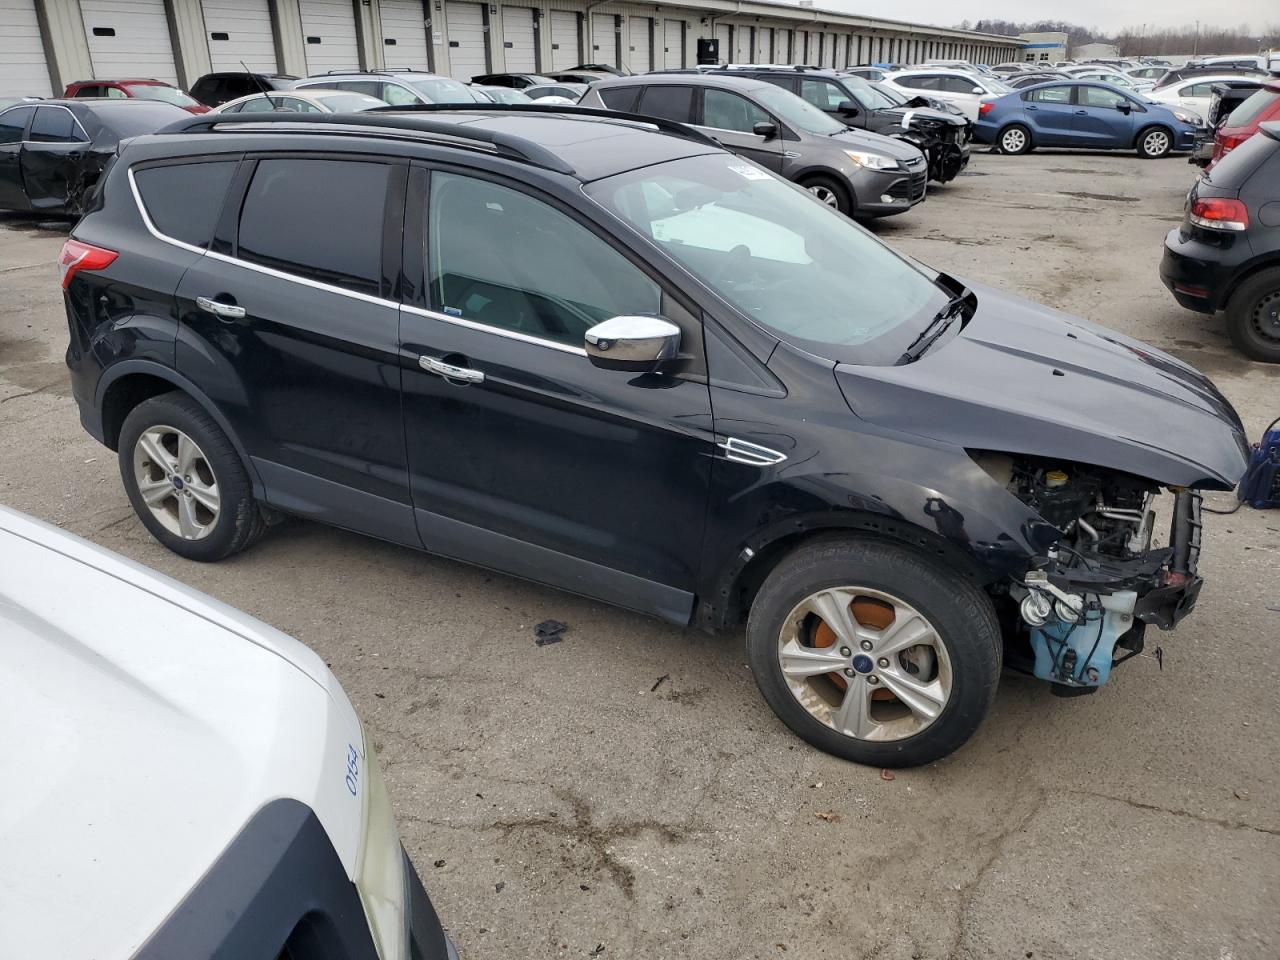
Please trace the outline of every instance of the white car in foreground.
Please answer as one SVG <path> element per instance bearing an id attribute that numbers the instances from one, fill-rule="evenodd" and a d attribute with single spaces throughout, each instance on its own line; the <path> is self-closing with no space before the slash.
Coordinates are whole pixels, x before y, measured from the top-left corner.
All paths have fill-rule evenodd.
<path id="1" fill-rule="evenodd" d="M 206 960 L 215 956 L 247 960 L 312 957 L 370 960 L 440 960 L 456 957 L 400 841 L 375 756 L 347 696 L 321 660 L 301 643 L 252 618 L 63 531 L 0 507 L 0 725 L 14 761 L 0 811 L 0 842 L 7 881 L 0 903 L 0 957 L 69 960 Z"/>

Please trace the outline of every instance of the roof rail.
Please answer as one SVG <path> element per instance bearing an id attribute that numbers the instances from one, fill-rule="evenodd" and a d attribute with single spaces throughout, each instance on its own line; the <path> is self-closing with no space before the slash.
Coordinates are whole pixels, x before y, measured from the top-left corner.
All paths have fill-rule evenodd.
<path id="1" fill-rule="evenodd" d="M 465 124 L 413 116 L 376 115 L 374 111 L 365 111 L 357 114 L 288 114 L 280 113 L 224 114 L 210 113 L 183 120 L 157 131 L 158 135 L 199 132 L 214 132 L 217 127 L 224 126 L 289 124 L 295 127 L 342 127 L 377 131 L 417 133 L 483 143 L 493 148 L 495 153 L 563 174 L 574 174 L 574 168 L 546 148 L 526 138 Z M 319 128 L 316 133 L 327 132 Z"/>
<path id="2" fill-rule="evenodd" d="M 457 104 L 415 104 L 400 106 L 377 107 L 361 112 L 361 116 L 380 113 L 463 112 L 534 114 L 554 114 L 570 119 L 580 116 L 600 118 L 647 125 L 674 136 L 722 149 L 724 144 L 714 138 L 686 124 L 663 118 L 607 109 L 553 104 L 540 104 L 535 102 L 511 104 L 489 103 Z"/>

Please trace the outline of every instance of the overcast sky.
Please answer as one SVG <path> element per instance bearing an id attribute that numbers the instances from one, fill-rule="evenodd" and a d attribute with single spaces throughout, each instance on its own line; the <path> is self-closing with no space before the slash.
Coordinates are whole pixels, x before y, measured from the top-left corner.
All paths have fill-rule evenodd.
<path id="1" fill-rule="evenodd" d="M 1274 0 L 1228 0 L 1207 6 L 1200 0 L 1119 0 L 1074 0 L 1067 4 L 1045 0 L 904 0 L 891 4 L 880 4 L 866 0 L 817 0 L 816 7 L 952 27 L 965 18 L 974 21 L 984 18 L 1025 22 L 1040 19 L 1061 19 L 1111 32 L 1131 26 L 1136 29 L 1143 23 L 1160 27 L 1180 27 L 1211 16 L 1224 26 L 1247 22 L 1255 32 L 1268 23 L 1280 23 L 1280 5 Z"/>

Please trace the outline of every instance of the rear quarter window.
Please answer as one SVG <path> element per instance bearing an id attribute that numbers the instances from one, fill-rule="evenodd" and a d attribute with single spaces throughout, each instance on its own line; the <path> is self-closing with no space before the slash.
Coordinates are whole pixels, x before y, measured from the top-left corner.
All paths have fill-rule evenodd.
<path id="1" fill-rule="evenodd" d="M 607 108 L 624 112 L 636 112 L 639 96 L 642 88 L 638 86 L 621 86 L 619 87 L 600 89 L 598 93 L 602 101 Z"/>
<path id="2" fill-rule="evenodd" d="M 654 85 L 645 88 L 639 112 L 645 115 L 672 120 L 683 123 L 691 123 L 693 119 L 693 88 L 682 86 Z"/>
<path id="3" fill-rule="evenodd" d="M 133 171 L 133 176 L 146 211 L 156 229 L 166 236 L 198 247 L 207 247 L 220 214 L 229 184 L 237 166 L 235 159 L 156 166 Z"/>

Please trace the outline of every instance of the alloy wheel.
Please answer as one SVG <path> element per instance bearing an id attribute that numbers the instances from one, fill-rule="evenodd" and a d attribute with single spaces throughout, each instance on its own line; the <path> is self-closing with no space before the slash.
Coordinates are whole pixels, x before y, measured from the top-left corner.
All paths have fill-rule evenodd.
<path id="1" fill-rule="evenodd" d="M 931 725 L 944 711 L 952 693 L 952 666 L 945 643 L 931 622 L 903 600 L 883 591 L 854 586 L 823 589 L 805 598 L 786 616 L 778 637 L 778 662 L 792 696 L 813 718 L 846 737 L 872 741 L 896 741 L 915 735 Z"/>
<path id="2" fill-rule="evenodd" d="M 134 478 L 141 498 L 154 517 L 171 533 L 187 540 L 201 540 L 213 531 L 221 511 L 221 501 L 217 479 L 208 460 L 197 444 L 182 431 L 168 425 L 157 425 L 147 429 L 139 436 L 133 451 Z"/>
<path id="3" fill-rule="evenodd" d="M 838 199 L 834 191 L 827 187 L 822 185 L 812 185 L 807 188 L 809 192 L 825 204 L 831 207 L 838 209 L 839 205 Z"/>
<path id="4" fill-rule="evenodd" d="M 1151 156 L 1158 156 L 1164 154 L 1169 149 L 1170 143 L 1168 135 L 1162 131 L 1156 130 L 1147 134 L 1143 141 L 1144 152 Z"/>
<path id="5" fill-rule="evenodd" d="M 1002 135 L 1001 142 L 1001 146 L 1004 151 L 1011 154 L 1020 152 L 1026 147 L 1026 135 L 1021 129 L 1012 129 L 1007 131 Z"/>

